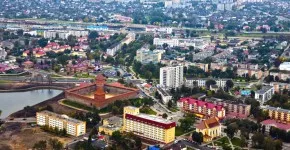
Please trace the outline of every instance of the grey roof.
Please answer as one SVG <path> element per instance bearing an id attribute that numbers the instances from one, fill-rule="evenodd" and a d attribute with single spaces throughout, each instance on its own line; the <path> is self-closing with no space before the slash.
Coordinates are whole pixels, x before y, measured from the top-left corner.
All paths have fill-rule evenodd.
<path id="1" fill-rule="evenodd" d="M 167 96 L 171 96 L 168 92 L 161 88 L 157 88 L 159 92 L 161 92 L 162 95 Z"/>
<path id="2" fill-rule="evenodd" d="M 279 107 L 274 107 L 270 106 L 266 105 L 268 106 L 261 106 L 262 110 L 263 109 L 269 110 L 282 112 L 289 113 L 290 113 L 290 110 L 286 109 L 283 109 Z"/>
<path id="3" fill-rule="evenodd" d="M 263 86 L 262 89 L 261 89 L 255 92 L 258 94 L 263 94 L 267 92 L 268 91 L 274 87 L 272 86 Z"/>

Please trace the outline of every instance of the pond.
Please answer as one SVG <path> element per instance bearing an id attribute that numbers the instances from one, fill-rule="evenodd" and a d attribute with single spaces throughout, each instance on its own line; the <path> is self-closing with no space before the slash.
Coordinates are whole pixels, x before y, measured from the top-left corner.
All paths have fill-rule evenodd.
<path id="1" fill-rule="evenodd" d="M 0 118 L 4 118 L 17 111 L 21 110 L 26 106 L 31 106 L 39 103 L 49 99 L 56 96 L 62 92 L 61 90 L 47 89 L 41 89 L 37 90 L 34 90 L 22 92 L 14 92 L 4 93 L 0 93 L 0 110 L 2 110 L 2 114 L 1 114 Z"/>

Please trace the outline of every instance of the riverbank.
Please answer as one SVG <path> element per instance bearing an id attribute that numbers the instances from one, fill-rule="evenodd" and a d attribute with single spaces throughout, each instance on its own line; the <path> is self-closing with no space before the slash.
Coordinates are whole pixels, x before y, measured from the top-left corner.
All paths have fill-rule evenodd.
<path id="1" fill-rule="evenodd" d="M 43 89 L 47 89 L 64 90 L 70 88 L 74 86 L 74 84 L 65 84 L 61 83 L 55 84 L 57 83 L 51 84 L 43 84 L 25 83 L 3 83 L 1 84 L 0 85 L 0 93 L 13 92 L 22 92 L 34 90 Z"/>

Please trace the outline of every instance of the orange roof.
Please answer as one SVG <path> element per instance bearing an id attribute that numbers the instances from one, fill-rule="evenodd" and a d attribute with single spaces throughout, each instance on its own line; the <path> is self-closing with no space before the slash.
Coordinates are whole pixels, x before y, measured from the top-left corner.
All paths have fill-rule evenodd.
<path id="1" fill-rule="evenodd" d="M 203 130 L 204 129 L 213 128 L 219 126 L 220 126 L 219 119 L 217 117 L 213 117 L 211 118 L 210 118 L 206 120 L 204 120 L 198 124 L 196 128 Z"/>
<path id="2" fill-rule="evenodd" d="M 149 84 L 145 84 L 144 87 L 149 88 L 153 87 Z"/>
<path id="3" fill-rule="evenodd" d="M 96 77 L 96 80 L 106 80 L 106 79 L 102 74 L 98 74 Z"/>
<path id="4" fill-rule="evenodd" d="M 123 87 L 124 85 L 118 82 L 114 82 L 112 83 L 107 84 L 109 85 L 119 87 Z"/>

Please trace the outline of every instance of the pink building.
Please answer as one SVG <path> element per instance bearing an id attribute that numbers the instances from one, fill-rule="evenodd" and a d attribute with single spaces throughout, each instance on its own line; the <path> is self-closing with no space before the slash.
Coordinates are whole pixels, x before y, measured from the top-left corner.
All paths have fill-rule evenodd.
<path id="1" fill-rule="evenodd" d="M 203 101 L 194 99 L 192 98 L 182 98 L 178 100 L 177 105 L 180 108 L 184 111 L 194 113 L 197 117 L 204 118 L 216 117 L 220 118 L 224 118 L 225 116 L 225 110 L 223 106 L 221 105 L 217 105 L 213 103 Z"/>

